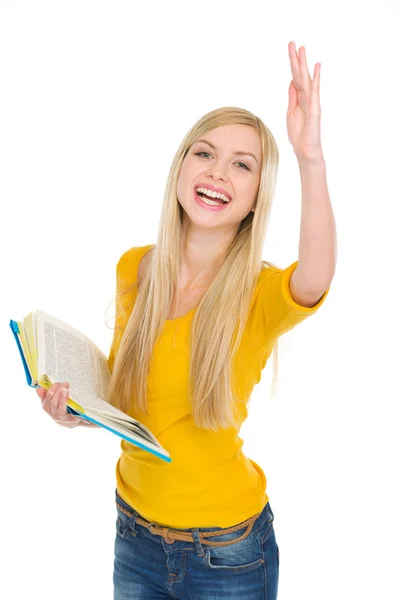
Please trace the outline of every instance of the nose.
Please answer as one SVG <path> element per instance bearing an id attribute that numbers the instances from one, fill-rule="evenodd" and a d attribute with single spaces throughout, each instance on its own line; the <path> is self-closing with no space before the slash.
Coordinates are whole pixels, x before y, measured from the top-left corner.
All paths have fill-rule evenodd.
<path id="1" fill-rule="evenodd" d="M 222 179 L 223 181 L 227 181 L 227 177 L 226 172 L 221 165 L 218 165 L 217 162 L 214 166 L 210 166 L 207 170 L 207 174 L 209 177 L 209 175 L 213 177 L 215 179 Z"/>

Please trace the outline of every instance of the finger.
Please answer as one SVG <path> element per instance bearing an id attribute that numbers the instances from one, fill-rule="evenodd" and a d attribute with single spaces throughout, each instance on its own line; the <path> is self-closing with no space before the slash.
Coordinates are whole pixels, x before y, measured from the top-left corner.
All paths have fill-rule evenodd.
<path id="1" fill-rule="evenodd" d="M 73 415 L 69 414 L 67 409 L 68 395 L 68 390 L 64 391 L 62 388 L 58 408 L 58 417 L 57 415 L 58 422 L 65 423 L 63 422 L 70 423 L 76 423 L 80 420 Z"/>
<path id="2" fill-rule="evenodd" d="M 79 419 L 67 412 L 68 392 L 68 388 L 65 386 L 69 384 L 64 384 L 64 386 L 59 388 L 56 393 L 53 397 L 52 401 L 55 407 L 56 402 L 54 398 L 57 394 L 58 400 L 57 409 L 55 414 L 53 415 L 53 419 L 56 423 L 70 428 L 75 427 L 79 425 Z"/>
<path id="3" fill-rule="evenodd" d="M 56 423 L 70 428 L 79 425 L 79 419 L 68 413 L 67 408 L 68 392 L 64 398 L 62 394 L 62 389 L 66 388 L 68 391 L 69 383 L 55 383 L 47 390 L 43 389 L 44 394 L 42 405 L 43 408 Z"/>
<path id="4" fill-rule="evenodd" d="M 54 402 L 58 403 L 57 398 L 54 399 L 58 389 L 62 386 L 62 383 L 55 383 L 47 390 L 44 398 L 42 402 L 43 409 L 52 417 L 54 418 L 53 412 L 53 408 Z"/>
<path id="5" fill-rule="evenodd" d="M 49 398 L 48 402 L 49 414 L 53 419 L 56 419 L 57 417 L 58 402 L 59 402 L 62 384 L 60 383 L 58 386 L 53 389 L 48 390 Z"/>
<path id="6" fill-rule="evenodd" d="M 42 407 L 47 412 L 49 412 L 49 401 L 53 393 L 53 386 L 52 386 L 48 389 L 44 389 L 44 393 L 41 392 Z"/>
<path id="7" fill-rule="evenodd" d="M 65 406 L 68 398 L 68 389 L 64 386 L 58 389 L 53 399 L 53 410 L 55 410 L 54 418 L 58 420 L 63 419 L 65 416 L 66 410 Z"/>
<path id="8" fill-rule="evenodd" d="M 299 57 L 300 69 L 302 80 L 307 86 L 310 84 L 311 80 L 310 74 L 309 72 L 307 63 L 306 58 L 305 46 L 303 46 L 299 48 Z"/>
<path id="9" fill-rule="evenodd" d="M 50 412 L 51 416 L 55 419 L 59 419 L 60 418 L 59 409 L 60 403 L 64 389 L 67 389 L 67 384 L 65 383 L 60 383 L 58 387 L 52 397 L 49 404 L 50 408 Z M 67 393 L 68 395 L 68 390 Z"/>
<path id="10" fill-rule="evenodd" d="M 316 64 L 314 68 L 314 72 L 313 79 L 312 83 L 313 91 L 319 91 L 320 83 L 320 73 L 321 63 L 316 63 Z"/>
<path id="11" fill-rule="evenodd" d="M 301 88 L 300 87 L 301 82 L 300 73 L 300 67 L 299 58 L 296 49 L 294 41 L 289 42 L 289 55 L 293 81 L 297 89 Z"/>
<path id="12" fill-rule="evenodd" d="M 290 42 L 291 51 L 289 51 L 289 55 L 290 53 L 292 71 L 294 82 L 298 90 L 302 89 L 304 90 L 308 90 L 311 82 L 311 78 L 309 73 L 305 55 L 305 46 L 300 46 L 298 53 L 297 53 L 294 42 Z"/>

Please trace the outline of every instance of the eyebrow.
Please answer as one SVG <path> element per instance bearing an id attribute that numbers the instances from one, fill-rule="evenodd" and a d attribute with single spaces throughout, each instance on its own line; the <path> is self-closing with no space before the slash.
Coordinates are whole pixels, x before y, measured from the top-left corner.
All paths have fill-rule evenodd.
<path id="1" fill-rule="evenodd" d="M 247 155 L 252 156 L 255 160 L 258 165 L 258 161 L 256 157 L 253 153 L 241 151 L 234 151 L 234 154 L 239 155 Z M 193 143 L 203 142 L 207 144 L 215 150 L 216 150 L 216 148 L 212 143 L 208 141 L 203 139 L 198 139 L 200 140 L 195 140 L 197 141 Z"/>

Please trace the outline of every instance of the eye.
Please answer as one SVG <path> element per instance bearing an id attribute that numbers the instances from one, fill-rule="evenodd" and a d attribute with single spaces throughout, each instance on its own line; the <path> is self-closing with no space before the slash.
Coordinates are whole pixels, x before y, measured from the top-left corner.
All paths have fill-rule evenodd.
<path id="1" fill-rule="evenodd" d="M 249 171 L 250 170 L 246 164 L 241 162 L 236 163 L 242 165 L 243 165 L 244 168 Z M 208 152 L 202 151 L 204 152 L 195 153 L 196 157 L 197 155 L 208 154 L 210 156 L 211 156 Z"/>

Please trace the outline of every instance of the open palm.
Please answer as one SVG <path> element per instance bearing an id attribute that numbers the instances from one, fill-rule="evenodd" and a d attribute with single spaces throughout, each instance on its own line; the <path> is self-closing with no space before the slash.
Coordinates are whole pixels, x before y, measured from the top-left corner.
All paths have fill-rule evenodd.
<path id="1" fill-rule="evenodd" d="M 305 46 L 300 46 L 298 54 L 295 45 L 291 40 L 289 44 L 289 55 L 293 79 L 291 80 L 289 88 L 289 104 L 287 114 L 287 127 L 289 140 L 298 159 L 317 159 L 322 157 L 322 151 L 320 129 L 321 113 L 319 93 L 320 81 L 320 63 L 315 64 L 313 79 L 311 79 L 308 69 L 305 54 Z"/>

